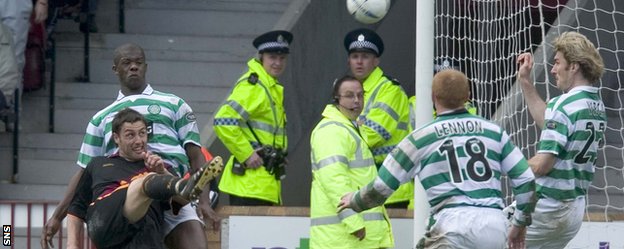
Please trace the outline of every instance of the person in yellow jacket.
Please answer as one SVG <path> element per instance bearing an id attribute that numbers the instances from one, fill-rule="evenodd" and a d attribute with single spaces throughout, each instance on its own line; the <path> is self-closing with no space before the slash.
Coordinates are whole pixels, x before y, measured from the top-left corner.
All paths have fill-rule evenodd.
<path id="1" fill-rule="evenodd" d="M 385 75 L 379 66 L 380 58 L 384 50 L 384 45 L 380 36 L 372 30 L 361 28 L 348 32 L 344 39 L 344 46 L 348 53 L 348 64 L 352 75 L 363 83 L 364 93 L 364 107 L 358 121 L 361 125 L 361 132 L 364 139 L 373 153 L 376 165 L 379 167 L 388 154 L 403 138 L 409 134 L 408 126 L 409 120 L 409 108 L 408 98 L 403 89 L 397 81 Z M 406 208 L 410 199 L 413 199 L 413 182 L 402 185 L 386 202 L 386 207 Z"/>
<path id="2" fill-rule="evenodd" d="M 249 206 L 281 204 L 281 185 L 280 181 L 284 176 L 285 159 L 287 147 L 287 140 L 285 128 L 286 118 L 283 102 L 283 86 L 279 83 L 277 78 L 283 73 L 289 52 L 289 46 L 294 38 L 290 32 L 278 30 L 265 33 L 254 39 L 253 44 L 258 50 L 258 57 L 248 60 L 248 71 L 240 77 L 226 101 L 215 114 L 214 123 L 214 131 L 221 141 L 232 154 L 226 165 L 219 184 L 220 191 L 229 194 L 230 205 L 244 205 Z"/>
<path id="3" fill-rule="evenodd" d="M 377 170 L 372 154 L 360 135 L 356 121 L 363 107 L 363 89 L 361 83 L 356 79 L 350 76 L 346 76 L 334 82 L 333 93 L 333 103 L 326 106 L 322 114 L 323 118 L 317 125 L 312 132 L 310 141 L 311 145 L 311 156 L 312 178 L 310 216 L 311 220 L 310 233 L 310 249 L 321 249 L 386 248 L 394 246 L 394 242 L 388 216 L 384 207 L 378 207 L 358 214 L 349 208 L 337 213 L 336 208 L 343 194 L 360 189 L 377 176 Z"/>

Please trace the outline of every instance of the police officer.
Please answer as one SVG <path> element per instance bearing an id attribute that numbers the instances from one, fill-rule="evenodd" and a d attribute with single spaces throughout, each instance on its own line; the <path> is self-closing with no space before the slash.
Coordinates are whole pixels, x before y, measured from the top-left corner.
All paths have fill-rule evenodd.
<path id="1" fill-rule="evenodd" d="M 348 32 L 344 39 L 344 46 L 348 53 L 348 64 L 352 75 L 363 83 L 364 93 L 364 108 L 358 120 L 362 136 L 372 151 L 376 165 L 380 166 L 387 155 L 403 138 L 409 134 L 408 126 L 409 120 L 409 108 L 408 97 L 398 82 L 392 78 L 385 75 L 378 65 L 385 46 L 380 36 L 372 30 L 361 28 Z M 387 207 L 396 207 L 403 208 L 407 207 L 409 200 L 413 198 L 413 182 L 402 185 L 386 202 Z"/>
<path id="2" fill-rule="evenodd" d="M 258 51 L 258 56 L 247 61 L 248 71 L 239 78 L 231 94 L 217 112 L 214 121 L 214 130 L 218 137 L 232 154 L 226 165 L 224 172 L 219 184 L 219 190 L 230 195 L 230 205 L 270 205 L 281 204 L 281 194 L 280 173 L 270 168 L 277 165 L 267 165 L 266 156 L 263 148 L 270 148 L 284 156 L 287 146 L 287 139 L 285 129 L 286 117 L 283 102 L 283 87 L 276 79 L 284 72 L 289 52 L 289 46 L 294 38 L 290 32 L 278 30 L 265 33 L 254 39 L 253 44 Z M 283 160 L 269 160 L 278 163 L 283 166 Z"/>

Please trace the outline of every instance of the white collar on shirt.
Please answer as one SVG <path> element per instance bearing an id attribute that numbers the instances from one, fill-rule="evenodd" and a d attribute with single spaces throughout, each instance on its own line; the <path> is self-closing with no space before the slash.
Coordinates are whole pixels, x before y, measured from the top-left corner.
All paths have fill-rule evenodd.
<path id="1" fill-rule="evenodd" d="M 144 90 L 141 94 L 144 95 L 151 95 L 153 92 L 154 91 L 150 84 L 147 84 L 146 88 Z M 127 96 L 123 94 L 120 89 L 120 91 L 118 93 L 117 100 L 120 100 Z"/>

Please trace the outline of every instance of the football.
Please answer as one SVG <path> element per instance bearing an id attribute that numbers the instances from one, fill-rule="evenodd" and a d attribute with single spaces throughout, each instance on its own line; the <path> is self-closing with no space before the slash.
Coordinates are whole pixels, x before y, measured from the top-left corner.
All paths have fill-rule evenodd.
<path id="1" fill-rule="evenodd" d="M 351 15 L 358 21 L 365 24 L 371 24 L 379 22 L 387 13 L 389 9 L 390 5 L 390 0 L 347 0 L 346 4 L 349 14 Z"/>

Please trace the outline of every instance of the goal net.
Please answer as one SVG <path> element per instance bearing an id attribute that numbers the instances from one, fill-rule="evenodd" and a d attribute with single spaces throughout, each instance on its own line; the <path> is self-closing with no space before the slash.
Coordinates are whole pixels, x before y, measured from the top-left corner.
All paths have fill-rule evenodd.
<path id="1" fill-rule="evenodd" d="M 533 52 L 535 61 L 532 77 L 538 90 L 543 98 L 548 99 L 562 94 L 555 87 L 555 80 L 549 72 L 552 67 L 554 54 L 552 40 L 561 33 L 567 31 L 578 31 L 594 42 L 605 62 L 605 72 L 599 84 L 608 115 L 605 145 L 599 152 L 595 176 L 588 194 L 587 221 L 611 221 L 624 214 L 623 141 L 624 91 L 619 88 L 624 77 L 624 40 L 624 0 L 520 0 L 514 1 L 480 0 L 437 0 L 435 8 L 434 29 L 435 67 L 453 66 L 466 73 L 471 81 L 472 100 L 479 114 L 503 126 L 527 158 L 534 156 L 540 131 L 529 114 L 520 89 L 515 80 L 517 56 L 524 52 Z M 508 195 L 505 201 L 510 202 L 512 198 Z"/>

